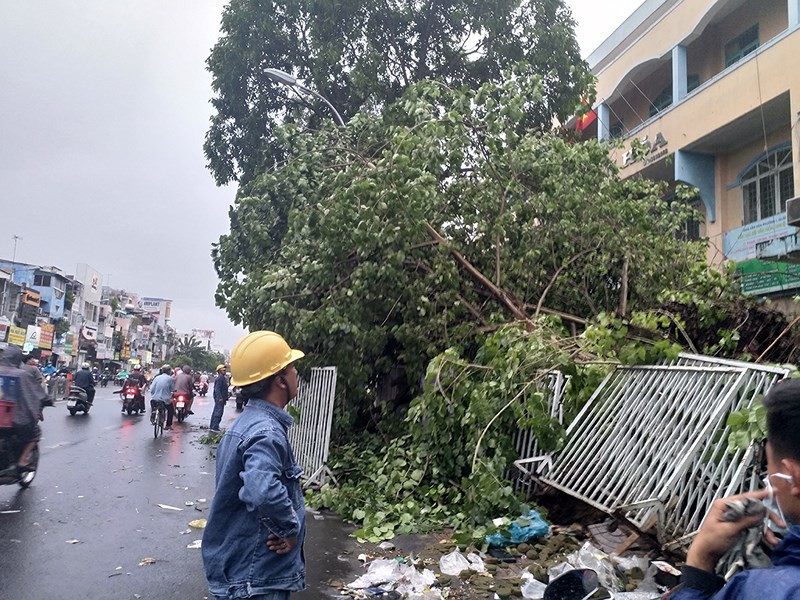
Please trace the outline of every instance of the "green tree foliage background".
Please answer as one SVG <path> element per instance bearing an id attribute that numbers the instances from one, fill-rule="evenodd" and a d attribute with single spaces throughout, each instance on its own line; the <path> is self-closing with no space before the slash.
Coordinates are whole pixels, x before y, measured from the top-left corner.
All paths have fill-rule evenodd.
<path id="1" fill-rule="evenodd" d="M 279 331 L 320 363 L 338 365 L 340 386 L 337 401 L 344 402 L 346 416 L 364 415 L 381 380 L 396 365 L 404 366 L 409 397 L 418 394 L 427 363 L 447 347 L 475 345 L 480 334 L 509 322 L 530 323 L 543 308 L 584 316 L 653 306 L 662 290 L 676 287 L 695 264 L 703 262 L 703 244 L 683 241 L 678 234 L 692 212 L 685 203 L 666 203 L 661 185 L 643 180 L 620 180 L 606 146 L 592 142 L 575 145 L 561 135 L 525 128 L 523 116 L 545 97 L 545 84 L 527 66 L 508 72 L 502 83 L 456 89 L 438 82 L 417 83 L 378 117 L 361 112 L 344 129 L 330 126 L 308 133 L 291 124 L 275 132 L 287 158 L 280 167 L 261 174 L 242 190 L 231 213 L 231 230 L 212 251 L 220 282 L 216 299 L 234 321 Z"/>
<path id="2" fill-rule="evenodd" d="M 346 0 L 333 3 L 326 0 L 232 0 L 223 13 L 222 35 L 207 61 L 213 78 L 215 112 L 204 146 L 210 170 L 219 184 L 235 181 L 248 182 L 266 168 L 275 167 L 285 156 L 285 148 L 275 137 L 281 123 L 316 128 L 331 117 L 326 108 L 313 98 L 297 96 L 265 77 L 264 68 L 279 68 L 305 80 L 307 85 L 327 97 L 347 120 L 360 112 L 377 114 L 404 94 L 409 85 L 432 78 L 456 87 L 465 86 L 475 89 L 485 82 L 502 80 L 502 73 L 519 62 L 526 62 L 540 75 L 544 94 L 525 116 L 527 126 L 548 129 L 554 116 L 564 119 L 578 110 L 581 98 L 590 96 L 592 79 L 582 59 L 573 33 L 574 21 L 562 0 L 486 0 L 478 3 L 464 0 L 424 0 L 416 2 Z"/>

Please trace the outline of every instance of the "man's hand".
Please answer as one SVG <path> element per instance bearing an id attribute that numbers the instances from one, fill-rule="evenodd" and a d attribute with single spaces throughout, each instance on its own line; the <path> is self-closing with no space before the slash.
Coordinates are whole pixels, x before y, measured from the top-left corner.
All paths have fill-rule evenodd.
<path id="1" fill-rule="evenodd" d="M 751 516 L 746 516 L 737 521 L 726 521 L 723 516 L 727 508 L 727 501 L 751 498 L 761 501 L 768 496 L 768 490 L 760 490 L 755 492 L 719 499 L 714 502 L 702 526 L 694 540 L 688 552 L 686 564 L 709 572 L 713 572 L 718 561 L 734 543 L 741 532 L 761 522 L 766 517 L 766 512 Z"/>
<path id="2" fill-rule="evenodd" d="M 268 537 L 267 545 L 269 549 L 279 554 L 285 554 L 291 551 L 296 545 L 297 541 L 297 537 L 295 536 L 288 538 L 280 538 L 274 534 L 270 533 Z"/>

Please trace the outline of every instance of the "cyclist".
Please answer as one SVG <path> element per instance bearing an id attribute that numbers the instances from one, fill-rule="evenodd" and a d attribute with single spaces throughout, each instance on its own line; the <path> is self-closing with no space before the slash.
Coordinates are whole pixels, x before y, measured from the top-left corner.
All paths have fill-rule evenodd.
<path id="1" fill-rule="evenodd" d="M 155 422 L 157 403 L 162 402 L 166 405 L 167 413 L 167 419 L 165 429 L 169 430 L 172 429 L 172 423 L 174 415 L 174 409 L 172 401 L 172 395 L 175 389 L 175 382 L 171 375 L 171 368 L 169 364 L 164 364 L 160 370 L 160 374 L 156 376 L 150 384 L 151 400 L 151 424 Z"/>

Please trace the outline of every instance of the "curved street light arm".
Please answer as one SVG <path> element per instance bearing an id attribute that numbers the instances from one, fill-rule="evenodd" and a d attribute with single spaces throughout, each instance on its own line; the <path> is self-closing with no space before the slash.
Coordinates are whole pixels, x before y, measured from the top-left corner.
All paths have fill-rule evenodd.
<path id="1" fill-rule="evenodd" d="M 330 102 L 322 95 L 306 87 L 299 84 L 294 84 L 296 88 L 311 94 L 317 98 L 323 101 L 330 109 L 335 117 L 336 122 L 337 121 L 338 125 L 344 127 L 345 123 L 342 117 Z"/>

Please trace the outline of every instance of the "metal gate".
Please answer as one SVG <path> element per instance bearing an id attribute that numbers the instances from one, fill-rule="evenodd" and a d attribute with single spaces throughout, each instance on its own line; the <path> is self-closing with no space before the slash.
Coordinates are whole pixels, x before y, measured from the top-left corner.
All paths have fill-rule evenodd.
<path id="1" fill-rule="evenodd" d="M 303 468 L 305 475 L 304 487 L 324 485 L 329 477 L 336 482 L 327 464 L 335 395 L 337 372 L 335 367 L 312 368 L 310 379 L 300 381 L 297 396 L 293 403 L 301 415 L 289 431 L 289 438 L 299 465 Z"/>
<path id="2" fill-rule="evenodd" d="M 622 513 L 642 530 L 654 529 L 661 542 L 676 546 L 685 543 L 698 529 L 714 498 L 756 488 L 761 460 L 760 445 L 752 444 L 746 451 L 728 452 L 727 417 L 731 412 L 751 407 L 756 398 L 768 391 L 776 381 L 788 376 L 788 370 L 683 353 L 674 364 L 659 366 L 617 367 L 601 384 L 567 430 L 567 444 L 555 457 L 539 456 L 519 462 L 537 465 L 537 479 L 605 511 Z"/>

